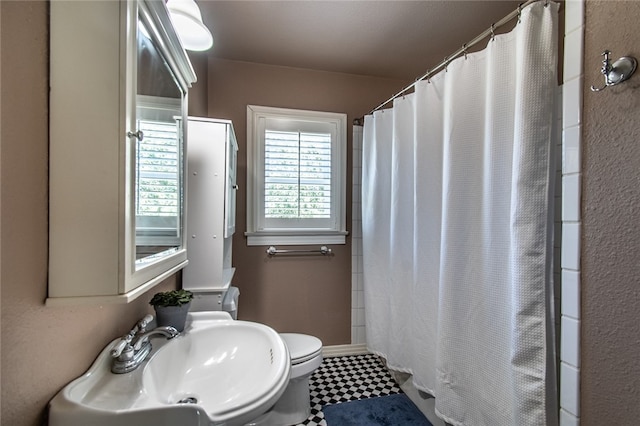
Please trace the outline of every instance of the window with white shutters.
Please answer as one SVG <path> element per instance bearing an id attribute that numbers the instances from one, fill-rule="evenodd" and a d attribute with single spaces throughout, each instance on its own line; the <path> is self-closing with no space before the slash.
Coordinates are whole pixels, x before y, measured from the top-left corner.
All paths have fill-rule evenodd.
<path id="1" fill-rule="evenodd" d="M 272 244 L 344 244 L 345 228 L 345 175 L 346 115 L 340 114 L 248 106 L 248 195 L 247 236 L 249 245 Z"/>

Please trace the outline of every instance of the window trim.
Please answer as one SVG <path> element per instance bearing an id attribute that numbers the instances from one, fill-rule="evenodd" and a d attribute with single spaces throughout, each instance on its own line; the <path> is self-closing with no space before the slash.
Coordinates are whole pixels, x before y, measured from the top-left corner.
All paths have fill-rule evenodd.
<path id="1" fill-rule="evenodd" d="M 345 244 L 348 233 L 346 229 L 346 176 L 347 114 L 336 113 L 247 105 L 247 229 L 245 233 L 248 246 L 277 244 L 282 245 L 341 244 Z M 260 165 L 259 161 L 264 162 L 264 135 L 259 135 L 267 119 L 285 119 L 296 121 L 326 123 L 335 127 L 335 141 L 332 140 L 332 179 L 336 178 L 336 183 L 332 187 L 336 192 L 332 207 L 335 218 L 333 226 L 324 228 L 262 228 L 264 221 L 264 208 L 258 197 L 263 192 L 260 188 L 264 186 L 264 164 Z"/>

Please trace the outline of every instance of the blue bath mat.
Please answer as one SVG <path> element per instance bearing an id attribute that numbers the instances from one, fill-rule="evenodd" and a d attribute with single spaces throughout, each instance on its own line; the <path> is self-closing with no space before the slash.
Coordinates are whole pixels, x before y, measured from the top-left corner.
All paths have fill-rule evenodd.
<path id="1" fill-rule="evenodd" d="M 433 426 L 405 394 L 394 394 L 389 396 L 376 397 L 328 405 L 322 408 L 323 413 L 328 426 Z"/>

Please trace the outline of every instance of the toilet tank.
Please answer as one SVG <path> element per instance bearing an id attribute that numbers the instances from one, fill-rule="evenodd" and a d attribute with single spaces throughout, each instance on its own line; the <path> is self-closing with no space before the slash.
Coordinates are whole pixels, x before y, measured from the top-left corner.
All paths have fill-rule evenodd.
<path id="1" fill-rule="evenodd" d="M 219 311 L 223 310 L 223 300 L 227 290 L 200 291 L 192 290 L 194 296 L 189 310 L 192 312 L 211 311 Z"/>
<path id="2" fill-rule="evenodd" d="M 239 298 L 240 293 L 238 287 L 230 286 L 223 299 L 222 306 L 222 310 L 228 312 L 234 320 L 237 319 L 237 315 Z"/>
<path id="3" fill-rule="evenodd" d="M 239 299 L 239 289 L 231 285 L 228 290 L 210 291 L 193 291 L 194 297 L 191 303 L 190 312 L 210 311 L 225 311 L 229 313 L 234 320 L 237 319 L 237 315 Z"/>

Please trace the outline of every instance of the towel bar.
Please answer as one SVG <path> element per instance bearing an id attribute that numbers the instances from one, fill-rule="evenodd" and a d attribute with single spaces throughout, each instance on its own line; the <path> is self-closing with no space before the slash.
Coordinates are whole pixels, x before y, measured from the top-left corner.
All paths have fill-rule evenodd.
<path id="1" fill-rule="evenodd" d="M 305 250 L 301 249 L 289 250 L 284 250 L 278 249 L 274 246 L 270 246 L 270 247 L 266 249 L 266 253 L 271 256 L 278 254 L 315 254 L 328 255 L 332 254 L 332 250 L 326 246 L 322 246 L 318 249 L 309 249 Z"/>

